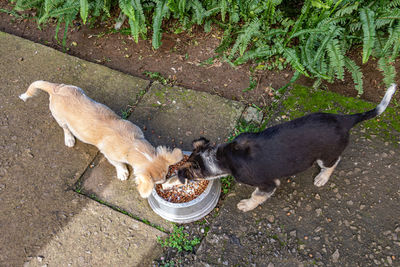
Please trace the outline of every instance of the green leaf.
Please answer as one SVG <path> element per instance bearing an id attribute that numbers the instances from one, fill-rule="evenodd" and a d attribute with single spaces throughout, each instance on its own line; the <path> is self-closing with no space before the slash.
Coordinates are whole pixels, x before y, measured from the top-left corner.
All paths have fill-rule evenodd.
<path id="1" fill-rule="evenodd" d="M 257 19 L 255 19 L 248 23 L 243 27 L 244 29 L 241 34 L 240 33 L 231 51 L 229 58 L 232 59 L 237 51 L 238 49 L 241 56 L 242 56 L 246 49 L 251 39 L 251 38 L 260 33 L 259 29 L 261 25 L 260 21 Z"/>
<path id="2" fill-rule="evenodd" d="M 344 78 L 344 55 L 339 45 L 339 41 L 335 38 L 329 43 L 327 47 L 328 55 L 330 59 L 330 64 L 334 69 L 336 72 L 336 77 L 341 80 L 345 79 Z"/>
<path id="3" fill-rule="evenodd" d="M 311 2 L 312 6 L 319 8 L 328 9 L 331 7 L 329 5 L 325 3 L 320 0 L 312 0 Z"/>
<path id="4" fill-rule="evenodd" d="M 153 27 L 152 46 L 156 49 L 158 49 L 161 45 L 161 26 L 163 18 L 166 16 L 169 11 L 168 2 L 168 0 L 158 0 L 154 15 L 153 16 Z"/>
<path id="5" fill-rule="evenodd" d="M 358 94 L 358 95 L 362 95 L 363 91 L 363 79 L 362 81 L 363 75 L 360 69 L 355 62 L 347 57 L 345 57 L 345 67 L 348 69 L 352 76 L 353 80 L 355 84 L 355 89 L 357 90 Z"/>
<path id="6" fill-rule="evenodd" d="M 89 7 L 88 0 L 80 0 L 80 15 L 82 19 L 84 24 L 86 24 L 86 22 L 88 15 Z"/>
<path id="7" fill-rule="evenodd" d="M 301 62 L 299 57 L 294 49 L 290 48 L 283 48 L 281 45 L 281 50 L 283 53 L 283 54 L 292 67 L 302 74 L 306 76 L 306 77 L 310 77 L 305 68 Z"/>
<path id="8" fill-rule="evenodd" d="M 362 8 L 360 11 L 360 19 L 362 24 L 363 34 L 364 35 L 363 42 L 363 53 L 362 62 L 363 64 L 367 62 L 371 54 L 372 50 L 374 46 L 376 32 L 375 31 L 376 28 L 374 15 L 375 15 L 374 11 L 373 11 L 368 8 Z"/>
<path id="9" fill-rule="evenodd" d="M 379 67 L 382 71 L 384 75 L 384 79 L 383 80 L 385 84 L 387 87 L 391 85 L 391 84 L 395 82 L 396 72 L 394 65 L 394 61 L 390 58 L 386 57 L 381 57 L 378 61 L 378 65 Z"/>

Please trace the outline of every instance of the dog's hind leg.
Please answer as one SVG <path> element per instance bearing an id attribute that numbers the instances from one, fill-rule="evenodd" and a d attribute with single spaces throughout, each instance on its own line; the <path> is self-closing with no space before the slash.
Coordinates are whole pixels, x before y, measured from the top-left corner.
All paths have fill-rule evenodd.
<path id="1" fill-rule="evenodd" d="M 237 208 L 242 211 L 245 212 L 252 210 L 264 202 L 273 195 L 276 189 L 276 187 L 280 185 L 280 181 L 277 179 L 275 179 L 273 184 L 271 184 L 267 186 L 263 186 L 261 190 L 258 186 L 256 190 L 252 193 L 251 198 L 242 200 L 237 204 Z"/>
<path id="2" fill-rule="evenodd" d="M 73 147 L 75 144 L 75 138 L 71 132 L 66 125 L 64 128 L 62 125 L 62 127 L 64 131 L 64 137 L 65 145 L 68 147 Z"/>
<path id="3" fill-rule="evenodd" d="M 321 169 L 320 173 L 315 177 L 314 181 L 314 185 L 318 187 L 320 187 L 326 184 L 328 181 L 331 175 L 338 164 L 341 158 L 339 156 L 333 165 L 334 166 L 328 167 L 325 166 L 323 161 L 321 160 L 317 160 L 317 163 Z"/>
<path id="4" fill-rule="evenodd" d="M 53 111 L 52 114 L 55 119 L 59 125 L 63 130 L 64 132 L 64 137 L 65 145 L 68 147 L 73 147 L 75 144 L 75 138 L 69 129 L 67 123 L 66 123 L 62 120 L 57 117 Z"/>

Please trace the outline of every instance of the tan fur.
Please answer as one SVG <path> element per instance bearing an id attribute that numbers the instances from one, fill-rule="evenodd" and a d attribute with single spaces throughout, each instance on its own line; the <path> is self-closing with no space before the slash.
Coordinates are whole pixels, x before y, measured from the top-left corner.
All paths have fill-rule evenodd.
<path id="1" fill-rule="evenodd" d="M 139 193 L 143 197 L 147 197 L 150 195 L 155 183 L 163 183 L 168 170 L 168 166 L 179 162 L 183 157 L 181 149 L 168 150 L 166 147 L 158 147 L 155 149 L 144 137 L 143 133 L 139 127 L 128 121 L 121 118 L 105 105 L 96 102 L 85 95 L 82 89 L 76 86 L 52 83 L 44 81 L 36 81 L 30 85 L 28 90 L 19 97 L 25 101 L 36 94 L 38 88 L 49 93 L 50 103 L 50 110 L 54 118 L 63 129 L 65 137 L 65 144 L 71 148 L 75 142 L 74 136 L 84 142 L 94 145 L 102 152 L 112 165 L 116 167 L 117 173 L 117 177 L 122 180 L 127 180 L 129 173 L 125 164 L 130 164 L 133 168 Z"/>

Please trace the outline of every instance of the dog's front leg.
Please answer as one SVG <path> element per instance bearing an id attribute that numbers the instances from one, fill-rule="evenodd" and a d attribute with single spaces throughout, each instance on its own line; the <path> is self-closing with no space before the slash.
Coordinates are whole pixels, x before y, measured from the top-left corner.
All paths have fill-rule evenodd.
<path id="1" fill-rule="evenodd" d="M 279 179 L 275 179 L 274 184 L 272 184 L 265 186 L 261 189 L 258 186 L 255 191 L 252 193 L 251 198 L 242 200 L 237 204 L 237 208 L 242 211 L 245 212 L 252 210 L 264 202 L 273 195 L 276 189 L 276 188 L 280 183 Z"/>
<path id="2" fill-rule="evenodd" d="M 335 169 L 341 159 L 339 156 L 335 163 L 331 167 L 327 167 L 325 166 L 323 161 L 321 160 L 317 160 L 317 163 L 321 169 L 320 173 L 315 177 L 314 181 L 314 185 L 318 187 L 320 187 L 326 184 L 328 181 L 331 175 Z"/>
<path id="3" fill-rule="evenodd" d="M 129 171 L 127 168 L 126 164 L 109 159 L 107 156 L 105 156 L 110 163 L 116 168 L 117 174 L 117 178 L 120 180 L 127 180 L 129 176 Z"/>

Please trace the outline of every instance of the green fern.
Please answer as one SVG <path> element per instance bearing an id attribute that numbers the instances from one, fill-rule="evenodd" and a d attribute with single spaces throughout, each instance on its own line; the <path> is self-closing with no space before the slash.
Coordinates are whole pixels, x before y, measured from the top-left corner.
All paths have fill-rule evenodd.
<path id="1" fill-rule="evenodd" d="M 153 16 L 153 31 L 152 44 L 155 49 L 159 48 L 161 44 L 161 26 L 163 18 L 169 13 L 168 0 L 157 0 L 155 12 Z"/>
<path id="2" fill-rule="evenodd" d="M 355 62 L 347 57 L 344 57 L 344 64 L 345 66 L 351 74 L 354 82 L 355 84 L 355 89 L 357 90 L 358 94 L 358 95 L 362 95 L 363 91 L 363 75 L 359 67 Z"/>
<path id="3" fill-rule="evenodd" d="M 330 63 L 332 67 L 332 70 L 335 70 L 337 79 L 343 80 L 344 78 L 344 55 L 337 39 L 332 39 L 332 41 L 327 45 L 327 49 L 330 60 Z"/>
<path id="4" fill-rule="evenodd" d="M 360 10 L 360 18 L 362 25 L 363 32 L 364 36 L 363 41 L 363 53 L 362 62 L 363 64 L 367 62 L 371 54 L 372 50 L 374 46 L 376 32 L 375 31 L 375 20 L 374 16 L 375 14 L 373 11 L 368 8 L 364 8 Z"/>
<path id="5" fill-rule="evenodd" d="M 237 51 L 239 50 L 239 54 L 242 56 L 245 51 L 246 50 L 248 45 L 251 40 L 251 38 L 258 34 L 259 34 L 259 29 L 261 25 L 260 21 L 258 19 L 254 19 L 254 20 L 247 24 L 244 28 L 243 32 L 238 36 L 236 41 L 231 51 L 230 56 L 229 58 L 232 59 Z"/>
<path id="6" fill-rule="evenodd" d="M 86 24 L 87 16 L 88 18 L 89 5 L 88 0 L 80 0 L 80 15 L 82 19 L 84 24 Z"/>
<path id="7" fill-rule="evenodd" d="M 395 82 L 396 70 L 394 66 L 394 62 L 392 59 L 385 57 L 381 57 L 378 61 L 378 65 L 382 72 L 383 72 L 384 76 L 383 82 L 387 87 L 391 85 L 391 84 Z"/>

